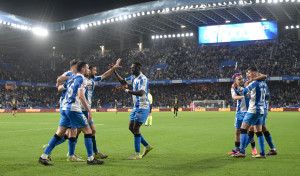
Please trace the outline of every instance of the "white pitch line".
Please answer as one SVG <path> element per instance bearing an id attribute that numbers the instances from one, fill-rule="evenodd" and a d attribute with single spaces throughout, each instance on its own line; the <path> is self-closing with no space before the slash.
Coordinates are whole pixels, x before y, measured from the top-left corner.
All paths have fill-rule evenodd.
<path id="1" fill-rule="evenodd" d="M 105 125 L 103 124 L 93 124 L 96 125 Z"/>
<path id="2" fill-rule="evenodd" d="M 32 131 L 45 130 L 50 130 L 51 129 L 52 130 L 56 128 L 44 128 L 42 129 L 32 129 L 24 130 L 20 130 L 6 131 L 1 131 L 2 133 L 5 132 L 23 132 Z"/>

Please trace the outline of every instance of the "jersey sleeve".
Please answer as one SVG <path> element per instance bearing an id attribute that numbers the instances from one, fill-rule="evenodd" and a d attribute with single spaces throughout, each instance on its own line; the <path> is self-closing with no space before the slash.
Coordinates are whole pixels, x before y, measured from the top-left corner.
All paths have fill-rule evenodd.
<path id="1" fill-rule="evenodd" d="M 64 72 L 61 76 L 73 76 L 73 73 L 70 71 L 66 71 L 68 72 Z"/>
<path id="2" fill-rule="evenodd" d="M 87 80 L 82 77 L 78 77 L 75 82 L 75 87 L 79 86 L 78 87 L 78 89 L 85 89 L 87 84 Z"/>
<path id="3" fill-rule="evenodd" d="M 234 89 L 232 88 L 231 87 L 231 92 L 232 98 L 237 95 Z"/>
<path id="4" fill-rule="evenodd" d="M 98 82 L 102 81 L 102 76 L 98 76 L 94 78 L 93 77 L 93 81 Z"/>
<path id="5" fill-rule="evenodd" d="M 244 88 L 243 92 L 244 96 L 246 94 L 256 87 L 258 83 L 257 81 L 253 81 L 255 82 L 251 82 L 248 86 Z"/>
<path id="6" fill-rule="evenodd" d="M 146 94 L 147 90 L 146 92 L 148 79 L 146 77 L 142 77 L 144 78 L 141 78 L 140 85 L 138 90 L 143 90 Z"/>
<path id="7" fill-rule="evenodd" d="M 133 75 L 129 76 L 131 77 L 125 78 L 125 80 L 127 83 L 128 84 L 132 84 L 134 79 L 134 76 Z"/>

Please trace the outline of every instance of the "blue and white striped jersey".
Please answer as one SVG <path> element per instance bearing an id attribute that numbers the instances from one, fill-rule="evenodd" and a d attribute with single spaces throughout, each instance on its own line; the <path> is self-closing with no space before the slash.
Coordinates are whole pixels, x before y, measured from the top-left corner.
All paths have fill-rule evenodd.
<path id="1" fill-rule="evenodd" d="M 102 80 L 102 76 L 97 76 L 97 77 L 90 79 L 85 78 L 87 82 L 87 84 L 85 88 L 86 89 L 85 94 L 86 99 L 89 106 L 91 108 L 93 96 L 95 86 L 95 82 L 100 82 Z M 85 107 L 84 109 L 83 105 L 81 105 L 82 107 L 82 111 L 85 111 Z"/>
<path id="2" fill-rule="evenodd" d="M 62 107 L 62 102 L 65 97 L 66 91 L 65 89 L 64 91 L 62 91 L 61 97 L 59 101 L 60 103 L 60 107 Z M 74 75 L 73 72 L 69 71 L 64 72 L 61 76 L 73 76 Z"/>
<path id="3" fill-rule="evenodd" d="M 131 77 L 125 78 L 127 84 L 132 85 L 132 90 L 134 91 L 143 90 L 144 92 L 143 96 L 139 97 L 141 96 L 132 95 L 134 107 L 136 109 L 149 109 L 150 106 L 148 97 L 148 93 L 149 85 L 148 78 L 144 75 L 141 73 L 136 79 L 134 75 L 129 76 Z"/>
<path id="4" fill-rule="evenodd" d="M 69 79 L 64 85 L 64 86 L 66 89 L 66 94 L 64 99 L 62 103 L 62 110 L 77 111 L 82 111 L 81 107 L 81 103 L 78 94 L 78 90 L 81 89 L 85 89 L 87 83 L 86 80 L 82 74 L 78 73 L 77 74 Z"/>
<path id="5" fill-rule="evenodd" d="M 243 93 L 246 98 L 248 92 L 250 92 L 250 98 L 248 112 L 250 113 L 254 113 L 259 112 L 260 114 L 264 114 L 265 100 L 265 98 L 267 90 L 267 86 L 265 82 L 266 81 L 252 81 L 245 89 L 244 87 Z"/>
<path id="6" fill-rule="evenodd" d="M 244 99 L 237 100 L 237 104 L 236 113 L 242 113 L 247 112 L 249 104 L 249 99 L 246 97 L 242 98 Z M 243 89 L 245 88 L 241 87 L 236 87 L 235 89 L 231 88 L 232 99 L 235 95 L 238 96 L 243 96 Z"/>

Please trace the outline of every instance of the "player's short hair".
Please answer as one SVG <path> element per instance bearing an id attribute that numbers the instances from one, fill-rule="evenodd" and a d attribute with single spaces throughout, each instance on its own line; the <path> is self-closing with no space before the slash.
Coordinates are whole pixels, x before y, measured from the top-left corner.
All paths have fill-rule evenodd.
<path id="1" fill-rule="evenodd" d="M 249 70 L 247 71 L 254 72 L 258 72 L 258 69 L 255 67 L 251 67 L 247 69 Z"/>
<path id="2" fill-rule="evenodd" d="M 81 70 L 87 63 L 83 61 L 79 61 L 77 64 L 77 69 L 76 67 L 77 71 L 78 72 L 82 71 Z"/>
<path id="3" fill-rule="evenodd" d="M 89 69 L 91 69 L 97 66 L 95 65 L 89 65 Z"/>
<path id="4" fill-rule="evenodd" d="M 241 73 L 235 73 L 232 77 L 233 80 L 235 80 L 235 78 L 242 75 Z"/>
<path id="5" fill-rule="evenodd" d="M 142 64 L 138 62 L 134 62 L 133 64 L 141 68 L 142 66 Z"/>
<path id="6" fill-rule="evenodd" d="M 80 61 L 76 59 L 74 59 L 70 61 L 70 67 L 74 66 L 75 65 Z"/>

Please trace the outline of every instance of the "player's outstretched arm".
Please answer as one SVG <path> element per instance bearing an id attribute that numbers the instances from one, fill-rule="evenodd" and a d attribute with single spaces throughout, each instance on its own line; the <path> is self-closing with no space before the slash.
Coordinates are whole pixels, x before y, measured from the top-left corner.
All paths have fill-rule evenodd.
<path id="1" fill-rule="evenodd" d="M 144 96 L 142 95 L 146 92 L 143 90 L 139 90 L 135 91 L 127 89 L 126 89 L 122 86 L 117 86 L 117 90 L 118 89 L 125 92 L 130 94 L 133 95 L 140 96 Z"/>
<path id="2" fill-rule="evenodd" d="M 72 76 L 59 76 L 57 79 L 57 86 L 62 85 L 60 84 L 64 84 L 62 83 L 66 81 Z"/>
<path id="3" fill-rule="evenodd" d="M 123 66 L 120 66 L 121 59 L 119 58 L 116 62 L 116 64 L 114 65 L 112 64 L 109 70 L 105 72 L 105 73 L 101 75 L 102 79 L 104 79 L 111 75 L 115 70 L 122 67 Z"/>
<path id="4" fill-rule="evenodd" d="M 244 98 L 244 96 L 233 95 L 235 96 L 231 97 L 234 99 L 232 100 L 239 100 Z"/>
<path id="5" fill-rule="evenodd" d="M 66 90 L 64 86 L 63 85 L 59 85 L 61 86 L 58 86 L 58 92 L 62 92 L 62 91 Z"/>
<path id="6" fill-rule="evenodd" d="M 119 75 L 116 71 L 115 69 L 114 72 L 114 73 L 116 77 L 121 84 L 127 84 L 126 80 Z"/>
<path id="7" fill-rule="evenodd" d="M 91 109 L 90 109 L 86 100 L 85 93 L 84 89 L 78 89 L 78 95 L 81 102 L 83 106 L 88 112 L 88 118 L 87 122 L 89 123 L 92 119 Z"/>
<path id="8" fill-rule="evenodd" d="M 257 80 L 263 81 L 267 79 L 268 76 L 263 74 L 259 73 L 259 75 L 253 79 L 254 81 Z"/>

